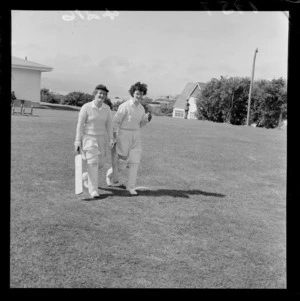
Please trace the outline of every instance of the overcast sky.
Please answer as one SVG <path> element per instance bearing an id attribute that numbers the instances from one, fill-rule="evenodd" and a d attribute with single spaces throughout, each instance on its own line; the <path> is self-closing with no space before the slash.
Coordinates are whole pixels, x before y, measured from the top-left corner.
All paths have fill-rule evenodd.
<path id="1" fill-rule="evenodd" d="M 148 96 L 155 98 L 162 95 L 176 95 L 181 93 L 187 82 L 208 82 L 212 77 L 229 76 L 251 76 L 254 51 L 258 48 L 255 69 L 255 79 L 287 78 L 288 24 L 288 12 L 234 12 L 229 14 L 224 12 L 185 11 L 109 11 L 115 15 L 110 18 L 105 11 L 80 11 L 82 18 L 74 11 L 12 11 L 12 55 L 42 64 L 53 67 L 53 72 L 42 72 L 42 86 L 57 92 L 66 93 L 76 91 L 91 93 L 94 87 L 100 83 L 105 84 L 110 91 L 109 96 L 127 97 L 129 88 L 133 83 L 140 81 L 148 84 Z"/>

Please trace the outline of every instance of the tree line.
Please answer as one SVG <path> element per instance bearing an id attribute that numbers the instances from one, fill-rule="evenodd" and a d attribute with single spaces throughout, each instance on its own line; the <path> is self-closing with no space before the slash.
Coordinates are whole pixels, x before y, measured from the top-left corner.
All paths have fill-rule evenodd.
<path id="1" fill-rule="evenodd" d="M 67 95 L 63 95 L 51 92 L 48 88 L 44 88 L 40 90 L 41 102 L 45 102 L 49 103 L 58 104 L 68 105 L 80 107 L 86 103 L 92 101 L 94 97 L 92 94 L 77 91 L 68 93 Z M 142 99 L 142 104 L 146 111 L 151 111 L 152 114 L 158 116 L 172 116 L 173 107 L 175 102 L 171 102 L 167 105 L 161 105 L 157 107 L 152 107 L 148 104 L 153 103 L 153 99 L 146 96 Z M 111 104 L 111 109 L 116 112 L 119 106 L 126 100 L 122 100 L 115 102 L 111 102 L 110 98 L 107 98 L 107 102 Z"/>
<path id="2" fill-rule="evenodd" d="M 246 124 L 250 83 L 250 78 L 234 77 L 229 78 L 221 76 L 220 79 L 212 78 L 206 85 L 202 91 L 201 95 L 196 99 L 197 111 L 196 115 L 198 119 L 229 123 L 235 125 L 242 125 Z M 250 116 L 249 123 L 257 126 L 269 128 L 274 128 L 280 125 L 281 121 L 287 118 L 287 86 L 286 81 L 282 78 L 270 80 L 260 80 L 254 81 L 251 97 Z"/>
<path id="3" fill-rule="evenodd" d="M 196 104 L 197 108 L 196 117 L 201 120 L 205 120 L 228 123 L 235 125 L 245 125 L 247 117 L 249 90 L 251 81 L 249 77 L 227 77 L 221 76 L 221 79 L 212 78 L 206 85 L 199 96 L 196 100 Z M 259 127 L 274 128 L 280 125 L 281 121 L 287 119 L 287 82 L 282 78 L 270 80 L 258 80 L 254 81 L 251 97 L 250 116 L 250 124 L 254 124 Z M 66 95 L 55 94 L 44 87 L 41 91 L 41 102 L 55 103 L 80 107 L 84 104 L 93 100 L 93 95 L 81 92 L 71 92 Z M 151 111 L 152 114 L 158 116 L 172 116 L 175 101 L 171 101 L 166 105 L 148 106 L 154 100 L 146 96 L 142 99 L 144 107 Z M 121 103 L 126 100 L 111 103 L 112 110 L 116 111 Z"/>

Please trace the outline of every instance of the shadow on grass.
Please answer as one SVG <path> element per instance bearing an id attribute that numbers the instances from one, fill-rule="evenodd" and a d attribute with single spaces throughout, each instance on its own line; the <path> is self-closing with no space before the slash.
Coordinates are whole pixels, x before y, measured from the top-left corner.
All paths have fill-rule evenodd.
<path id="1" fill-rule="evenodd" d="M 164 189 L 136 189 L 139 194 L 139 196 L 146 196 L 157 197 L 168 196 L 176 198 L 190 198 L 190 196 L 195 195 L 199 195 L 215 197 L 225 197 L 226 195 L 218 193 L 202 191 L 197 189 L 189 190 Z M 100 191 L 107 191 L 111 192 L 110 194 L 106 194 L 100 193 L 100 198 L 97 199 L 100 200 L 110 196 L 128 197 L 132 197 L 128 194 L 128 192 L 118 187 L 111 187 L 109 188 L 99 187 Z M 96 199 L 90 199 L 93 200 L 98 200 Z"/>
<path id="2" fill-rule="evenodd" d="M 124 187 L 120 186 L 122 187 L 114 186 L 116 187 L 110 188 L 97 187 L 99 188 L 99 192 L 100 196 L 97 198 L 85 198 L 81 200 L 86 201 L 98 201 L 104 199 L 108 198 L 106 197 L 115 196 L 125 197 L 129 196 L 129 195 L 125 189 L 125 185 Z M 108 191 L 113 193 L 103 193 L 103 191 Z"/>
<path id="3" fill-rule="evenodd" d="M 225 197 L 225 195 L 217 193 L 209 192 L 204 191 L 196 189 L 190 190 L 184 190 L 166 189 L 159 189 L 155 190 L 138 190 L 139 194 L 139 195 L 144 196 L 158 197 L 165 196 L 170 196 L 176 198 L 176 197 L 183 198 L 188 198 L 192 195 L 200 195 L 216 197 Z"/>

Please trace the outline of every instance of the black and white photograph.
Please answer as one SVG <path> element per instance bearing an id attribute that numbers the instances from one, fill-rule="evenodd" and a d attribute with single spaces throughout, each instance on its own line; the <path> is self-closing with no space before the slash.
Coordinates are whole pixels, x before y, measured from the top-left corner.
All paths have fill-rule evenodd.
<path id="1" fill-rule="evenodd" d="M 10 288 L 209 289 L 287 289 L 287 112 L 289 11 L 261 11 L 249 2 L 249 10 L 234 10 L 182 10 L 142 11 L 109 9 L 101 10 L 11 10 L 11 77 L 10 248 Z"/>

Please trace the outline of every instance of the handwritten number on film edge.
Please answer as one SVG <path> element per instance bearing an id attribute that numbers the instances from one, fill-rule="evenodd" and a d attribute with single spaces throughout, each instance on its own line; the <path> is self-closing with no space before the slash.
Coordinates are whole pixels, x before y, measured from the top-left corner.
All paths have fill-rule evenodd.
<path id="1" fill-rule="evenodd" d="M 104 17 L 108 17 L 112 20 L 117 16 L 119 16 L 119 12 L 116 11 L 112 12 L 111 12 L 107 10 L 106 11 L 102 16 Z M 87 11 L 85 11 L 86 16 L 89 21 L 93 19 L 100 19 L 102 18 L 98 15 L 90 13 Z M 71 11 L 71 15 L 63 15 L 62 18 L 65 21 L 73 21 L 76 17 L 76 16 L 73 11 L 72 13 Z M 84 15 L 81 12 L 77 10 L 74 12 L 82 19 L 85 19 Z"/>

